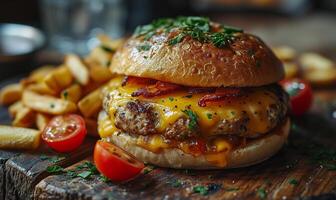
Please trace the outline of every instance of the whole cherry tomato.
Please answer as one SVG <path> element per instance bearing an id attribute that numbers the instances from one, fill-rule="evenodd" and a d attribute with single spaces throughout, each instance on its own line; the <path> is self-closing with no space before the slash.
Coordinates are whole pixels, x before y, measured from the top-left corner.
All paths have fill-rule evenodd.
<path id="1" fill-rule="evenodd" d="M 290 96 L 291 112 L 293 115 L 298 116 L 303 114 L 307 111 L 309 110 L 313 101 L 313 93 L 310 84 L 303 80 L 299 79 L 288 79 L 290 80 L 285 80 L 280 82 L 280 83 L 289 95 Z"/>

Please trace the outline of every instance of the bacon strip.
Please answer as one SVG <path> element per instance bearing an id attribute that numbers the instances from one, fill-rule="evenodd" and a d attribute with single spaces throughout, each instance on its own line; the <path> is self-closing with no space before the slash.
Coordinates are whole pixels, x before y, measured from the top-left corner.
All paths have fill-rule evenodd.
<path id="1" fill-rule="evenodd" d="M 208 102 L 217 102 L 229 100 L 238 97 L 242 96 L 246 93 L 245 92 L 243 89 L 239 88 L 220 88 L 216 89 L 215 93 L 205 95 L 198 101 L 198 105 L 201 107 L 205 107 L 206 106 Z"/>
<path id="2" fill-rule="evenodd" d="M 141 88 L 136 91 L 132 93 L 132 97 L 142 96 L 146 98 L 150 98 L 155 97 L 161 95 L 167 94 L 171 92 L 173 92 L 179 90 L 183 88 L 182 86 L 170 83 L 158 81 L 155 84 L 147 86 L 143 88 Z"/>
<path id="3" fill-rule="evenodd" d="M 212 93 L 216 91 L 216 88 L 211 88 L 213 87 L 208 88 L 204 87 L 190 87 L 192 88 L 188 88 L 188 93 L 191 94 L 207 93 Z"/>
<path id="4" fill-rule="evenodd" d="M 128 85 L 126 84 L 131 84 L 146 85 L 155 84 L 157 81 L 153 79 L 147 78 L 143 78 L 131 76 L 125 76 L 123 80 L 121 85 L 124 86 Z"/>

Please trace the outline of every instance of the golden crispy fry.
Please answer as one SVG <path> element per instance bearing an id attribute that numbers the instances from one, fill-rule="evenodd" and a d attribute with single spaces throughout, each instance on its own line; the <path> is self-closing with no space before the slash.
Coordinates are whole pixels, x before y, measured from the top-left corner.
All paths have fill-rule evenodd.
<path id="1" fill-rule="evenodd" d="M 125 43 L 125 38 L 113 39 L 115 40 L 110 39 L 110 37 L 104 34 L 101 34 L 97 36 L 100 41 L 102 45 L 101 46 L 105 47 L 110 50 L 114 51 L 123 45 L 124 41 Z"/>
<path id="2" fill-rule="evenodd" d="M 35 113 L 32 109 L 25 106 L 24 106 L 19 110 L 17 111 L 14 119 L 12 123 L 13 126 L 20 127 L 24 127 L 29 128 L 33 126 L 35 122 Z"/>
<path id="3" fill-rule="evenodd" d="M 73 79 L 72 75 L 67 67 L 63 66 L 61 67 L 59 67 L 47 75 L 43 81 L 48 87 L 55 91 L 59 91 L 71 85 Z"/>
<path id="4" fill-rule="evenodd" d="M 5 105 L 9 105 L 21 99 L 22 94 L 23 90 L 23 88 L 21 84 L 17 83 L 13 84 L 10 84 L 1 89 L 0 94 L 0 104 Z"/>
<path id="5" fill-rule="evenodd" d="M 97 115 L 100 110 L 102 106 L 101 88 L 99 88 L 97 89 L 83 98 L 83 99 L 79 101 L 78 106 L 79 109 L 84 116 L 88 118 L 89 117 L 91 117 Z"/>
<path id="6" fill-rule="evenodd" d="M 36 111 L 38 111 L 44 113 L 56 115 L 59 115 L 76 112 L 77 108 L 76 104 L 70 101 L 68 101 L 49 96 L 37 94 L 28 90 L 25 90 L 23 94 L 22 100 L 24 105 Z"/>
<path id="7" fill-rule="evenodd" d="M 64 100 L 73 101 L 71 102 L 77 103 L 80 99 L 82 97 L 82 93 L 81 88 L 79 84 L 74 84 L 72 85 L 61 92 L 61 98 Z"/>
<path id="8" fill-rule="evenodd" d="M 319 86 L 330 85 L 336 83 L 336 64 L 327 58 L 315 53 L 305 53 L 300 56 L 299 61 L 302 67 L 303 77 L 305 79 L 309 81 L 313 84 Z"/>
<path id="9" fill-rule="evenodd" d="M 45 77 L 55 69 L 55 67 L 50 65 L 46 65 L 39 68 L 30 73 L 30 75 L 26 78 L 22 80 L 21 81 L 21 85 L 22 83 L 25 87 L 26 86 L 33 83 L 39 83 L 43 81 Z"/>
<path id="10" fill-rule="evenodd" d="M 285 76 L 287 78 L 293 78 L 298 76 L 299 74 L 299 67 L 296 63 L 292 62 L 284 62 Z"/>
<path id="11" fill-rule="evenodd" d="M 37 113 L 36 116 L 36 125 L 38 129 L 42 131 L 43 129 L 44 131 L 44 129 L 48 123 L 50 121 L 51 117 L 45 114 L 41 113 Z"/>
<path id="12" fill-rule="evenodd" d="M 67 66 L 71 73 L 74 78 L 82 85 L 87 85 L 89 82 L 89 72 L 85 65 L 84 64 L 78 56 L 73 54 L 70 54 L 66 56 L 65 61 L 65 65 Z"/>
<path id="13" fill-rule="evenodd" d="M 24 108 L 24 106 L 22 102 L 20 101 L 18 101 L 16 102 L 10 106 L 9 106 L 8 110 L 11 117 L 13 118 L 15 117 L 17 112 L 22 109 Z"/>
<path id="14" fill-rule="evenodd" d="M 91 79 L 96 82 L 101 83 L 105 82 L 111 79 L 112 78 L 112 74 L 109 69 L 108 67 L 102 66 L 92 62 L 88 64 Z"/>
<path id="15" fill-rule="evenodd" d="M 34 83 L 27 86 L 26 89 L 37 93 L 42 94 L 54 96 L 56 96 L 58 92 L 48 87 L 45 83 L 41 82 L 42 83 Z"/>
<path id="16" fill-rule="evenodd" d="M 0 149 L 35 149 L 39 146 L 40 142 L 40 131 L 32 129 L 22 128 L 7 126 L 0 125 Z"/>
<path id="17" fill-rule="evenodd" d="M 281 46 L 273 48 L 273 51 L 280 60 L 285 61 L 291 61 L 295 59 L 297 54 L 295 50 L 292 48 L 288 46 Z"/>
<path id="18" fill-rule="evenodd" d="M 97 138 L 99 137 L 97 125 L 97 120 L 95 119 L 87 118 L 83 119 L 85 120 L 86 127 L 88 132 L 87 131 L 88 135 L 89 135 L 93 137 L 97 137 Z"/>
<path id="19" fill-rule="evenodd" d="M 110 64 L 113 53 L 113 52 L 106 48 L 102 47 L 97 47 L 93 49 L 90 54 L 85 60 L 88 63 L 92 63 L 99 64 L 100 66 L 108 68 L 108 67 Z"/>

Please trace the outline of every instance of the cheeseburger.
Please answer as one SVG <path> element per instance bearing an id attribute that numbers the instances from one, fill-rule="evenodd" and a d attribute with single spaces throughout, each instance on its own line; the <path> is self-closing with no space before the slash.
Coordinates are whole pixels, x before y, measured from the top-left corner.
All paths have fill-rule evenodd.
<path id="1" fill-rule="evenodd" d="M 285 142 L 289 133 L 288 104 L 288 97 L 277 82 L 284 78 L 284 70 L 282 64 L 265 43 L 255 36 L 244 32 L 240 29 L 219 24 L 202 17 L 180 17 L 175 19 L 159 19 L 150 24 L 138 27 L 134 33 L 115 54 L 111 62 L 110 68 L 112 72 L 119 75 L 111 81 L 104 91 L 103 111 L 99 115 L 99 133 L 104 140 L 113 143 L 142 161 L 163 167 L 201 169 L 217 169 L 243 167 L 258 163 L 267 159 L 277 152 Z"/>

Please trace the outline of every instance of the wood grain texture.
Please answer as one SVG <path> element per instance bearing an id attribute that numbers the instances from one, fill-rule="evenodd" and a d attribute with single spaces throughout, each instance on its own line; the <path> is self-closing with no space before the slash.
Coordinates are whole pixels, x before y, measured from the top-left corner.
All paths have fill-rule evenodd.
<path id="1" fill-rule="evenodd" d="M 313 199 L 313 196 L 318 196 L 322 195 L 320 199 L 332 199 L 336 194 L 336 180 L 335 182 L 336 171 L 329 170 L 316 163 L 311 163 L 311 155 L 306 155 L 304 146 L 308 146 L 316 142 L 310 138 L 310 132 L 300 127 L 298 130 L 293 130 L 290 140 L 301 142 L 297 143 L 291 143 L 287 145 L 275 156 L 269 160 L 258 165 L 240 169 L 207 171 L 191 171 L 166 169 L 158 168 L 131 181 L 123 184 L 107 183 L 99 181 L 97 177 L 88 180 L 84 180 L 80 178 L 70 179 L 63 175 L 50 176 L 43 180 L 36 186 L 34 199 L 52 199 L 56 198 L 69 199 L 180 199 L 262 199 L 260 189 L 265 191 L 265 199 Z M 220 186 L 219 190 L 210 191 L 206 196 L 193 192 L 193 188 L 198 185 L 207 186 Z M 175 184 L 177 180 L 182 184 L 177 187 Z M 297 182 L 291 183 L 294 178 Z M 69 169 L 74 168 L 77 164 Z"/>
<path id="2" fill-rule="evenodd" d="M 92 154 L 93 147 L 95 139 L 88 138 L 79 148 L 70 154 L 65 155 L 59 154 L 52 152 L 45 147 L 42 147 L 37 153 L 31 152 L 23 153 L 15 157 L 10 158 L 5 165 L 5 172 L 6 170 L 5 179 L 5 188 L 6 192 L 5 199 L 31 199 L 33 195 L 34 187 L 38 182 L 50 174 L 46 171 L 47 167 L 56 164 L 65 167 L 77 162 L 88 156 Z M 55 163 L 54 163 L 49 160 L 45 160 L 41 159 L 41 154 L 46 154 L 52 156 L 64 157 L 65 158 Z"/>

